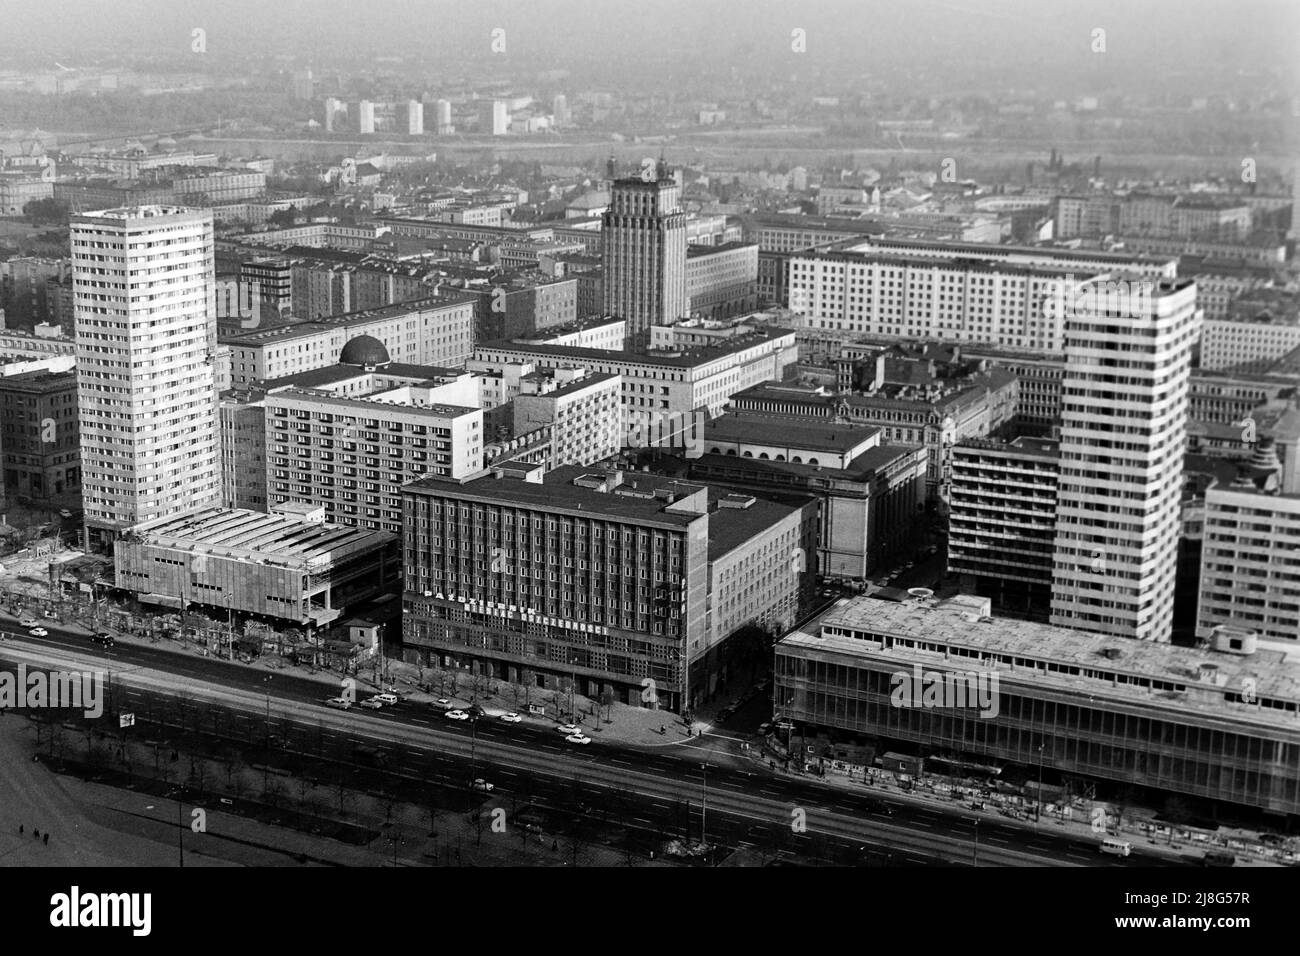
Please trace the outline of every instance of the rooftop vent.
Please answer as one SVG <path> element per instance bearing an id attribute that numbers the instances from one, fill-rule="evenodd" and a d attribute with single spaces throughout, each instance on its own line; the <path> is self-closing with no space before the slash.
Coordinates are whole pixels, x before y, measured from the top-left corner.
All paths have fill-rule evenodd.
<path id="1" fill-rule="evenodd" d="M 743 510 L 748 508 L 755 504 L 756 499 L 754 497 L 740 494 L 728 494 L 718 501 L 718 507 Z"/>

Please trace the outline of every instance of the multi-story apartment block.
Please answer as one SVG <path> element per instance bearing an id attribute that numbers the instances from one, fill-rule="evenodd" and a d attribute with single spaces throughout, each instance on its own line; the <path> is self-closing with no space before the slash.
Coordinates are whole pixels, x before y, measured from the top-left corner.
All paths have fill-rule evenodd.
<path id="1" fill-rule="evenodd" d="M 626 703 L 683 711 L 708 699 L 728 666 L 728 636 L 748 624 L 777 628 L 796 617 L 799 590 L 805 576 L 795 549 L 811 550 L 813 506 L 790 506 L 649 474 L 568 467 L 546 474 L 484 476 L 464 483 L 428 478 L 404 487 L 406 564 L 403 641 L 420 657 L 533 686 L 563 689 L 575 682 L 577 692 L 594 698 L 607 690 Z"/>
<path id="2" fill-rule="evenodd" d="M 613 181 L 610 206 L 602 221 L 604 313 L 627 319 L 628 347 L 643 347 L 651 325 L 670 323 L 688 315 L 686 216 L 680 205 L 680 187 L 661 162 L 656 180 L 646 181 L 635 177 Z"/>
<path id="3" fill-rule="evenodd" d="M 1213 485 L 1206 491 L 1196 636 L 1208 639 L 1220 625 L 1254 632 L 1261 646 L 1275 648 L 1293 655 L 1300 646 L 1300 493 L 1280 494 L 1275 486 L 1267 491 L 1248 481 Z"/>
<path id="4" fill-rule="evenodd" d="M 1195 283 L 1182 279 L 1161 281 L 1152 289 L 1114 307 L 1080 309 L 1066 320 L 1059 484 L 1051 620 L 1053 624 L 1148 640 L 1167 641 L 1170 637 L 1192 351 L 1200 333 L 1200 314 L 1195 307 Z"/>
<path id="5" fill-rule="evenodd" d="M 198 200 L 205 204 L 242 200 L 262 195 L 266 190 L 266 176 L 263 172 L 251 170 L 211 170 L 200 173 L 175 177 L 172 182 L 172 188 L 175 195 L 181 200 Z"/>
<path id="6" fill-rule="evenodd" d="M 953 447 L 953 478 L 950 504 L 947 567 L 950 574 L 971 576 L 977 593 L 992 598 L 996 605 L 1022 612 L 1045 612 L 1050 602 L 1053 566 L 1059 451 L 1056 441 L 1021 437 L 1005 443 L 986 439 L 960 442 Z"/>
<path id="7" fill-rule="evenodd" d="M 479 344 L 466 368 L 499 376 L 506 364 L 531 364 L 539 368 L 586 368 L 594 372 L 621 376 L 625 421 L 662 419 L 671 415 L 687 415 L 698 409 L 707 409 L 710 415 L 720 414 L 733 392 L 768 381 L 780 381 L 797 356 L 793 332 L 782 329 L 752 329 L 712 347 L 631 352 L 532 344 L 520 341 Z"/>
<path id="8" fill-rule="evenodd" d="M 74 370 L 56 372 L 36 371 L 0 376 L 0 450 L 2 454 L 4 488 L 7 495 L 25 497 L 41 502 L 81 491 L 81 471 L 78 434 L 77 377 Z"/>
<path id="9" fill-rule="evenodd" d="M 691 245 L 687 248 L 686 271 L 687 295 L 690 315 L 717 319 L 740 315 L 754 310 L 757 304 L 758 248 L 756 243 L 735 242 L 719 245 Z"/>
<path id="10" fill-rule="evenodd" d="M 1300 346 L 1300 314 L 1293 313 L 1276 316 L 1267 313 L 1253 318 L 1229 318 L 1205 321 L 1200 344 L 1200 368 L 1208 370 L 1224 369 L 1278 359 Z"/>
<path id="11" fill-rule="evenodd" d="M 82 480 L 87 548 L 104 548 L 129 527 L 216 504 L 221 494 L 217 444 L 217 394 L 215 385 L 216 321 L 209 308 L 214 266 L 211 213 L 175 207 L 145 206 L 107 210 L 73 217 L 71 225 Z"/>
<path id="12" fill-rule="evenodd" d="M 476 290 L 475 343 L 526 336 L 550 328 L 572 324 L 577 318 L 577 278 L 541 280 L 521 276 Z"/>
<path id="13" fill-rule="evenodd" d="M 231 384 L 238 388 L 336 364 L 344 344 L 360 335 L 369 335 L 382 342 L 393 361 L 408 365 L 451 367 L 463 364 L 471 353 L 475 298 L 460 295 L 418 300 L 392 306 L 223 336 L 221 342 L 231 348 Z"/>
<path id="14" fill-rule="evenodd" d="M 265 256 L 242 261 L 239 267 L 239 281 L 242 293 L 246 288 L 249 294 L 256 290 L 259 316 L 281 318 L 289 315 L 292 310 L 292 266 L 288 258 Z"/>
<path id="15" fill-rule="evenodd" d="M 267 481 L 265 392 L 259 388 L 237 391 L 232 390 L 221 393 L 219 408 L 219 433 L 223 508 L 265 512 L 268 508 Z"/>
<path id="16" fill-rule="evenodd" d="M 622 384 L 620 376 L 588 372 L 576 369 L 546 369 L 530 372 L 520 378 L 518 391 L 513 400 L 513 432 L 517 437 L 543 427 L 550 430 L 551 438 L 551 453 L 546 463 L 548 470 L 567 465 L 589 465 L 617 454 L 623 443 L 621 396 Z"/>
<path id="17" fill-rule="evenodd" d="M 1128 280 L 1077 272 L 1059 265 L 993 263 L 966 258 L 938 259 L 857 251 L 795 254 L 790 260 L 789 305 L 809 327 L 909 340 L 932 338 L 1053 352 L 1062 350 L 1064 320 L 1094 288 L 1109 296 L 1110 287 L 1126 288 Z"/>
<path id="18" fill-rule="evenodd" d="M 316 370 L 268 383 L 265 397 L 268 505 L 294 500 L 324 506 L 328 522 L 386 531 L 401 530 L 401 485 L 430 474 L 461 480 L 483 469 L 484 443 L 483 412 L 479 405 L 479 386 L 473 377 L 452 370 L 392 364 L 379 341 L 362 335 L 347 344 L 336 368 Z"/>

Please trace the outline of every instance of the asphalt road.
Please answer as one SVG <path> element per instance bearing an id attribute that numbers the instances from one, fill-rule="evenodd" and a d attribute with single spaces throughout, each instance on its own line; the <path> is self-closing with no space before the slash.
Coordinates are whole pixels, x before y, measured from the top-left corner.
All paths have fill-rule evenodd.
<path id="1" fill-rule="evenodd" d="M 427 705 L 405 703 L 379 710 L 337 711 L 322 705 L 331 694 L 328 685 L 281 672 L 272 675 L 240 665 L 136 644 L 119 644 L 108 651 L 67 630 L 50 628 L 48 637 L 21 640 L 100 659 L 112 673 L 121 705 L 146 706 L 148 695 L 121 685 L 146 685 L 142 671 L 160 671 L 240 692 L 222 705 L 242 712 L 240 719 L 262 727 L 267 719 L 258 704 L 269 693 L 276 706 L 275 724 L 285 746 L 310 752 L 309 742 L 359 732 L 383 755 L 389 772 L 468 782 L 474 776 L 486 776 L 508 795 L 514 774 L 534 785 L 536 778 L 546 777 L 569 786 L 576 775 L 589 787 L 617 790 L 640 801 L 650 826 L 689 799 L 698 810 L 707 773 L 709 818 L 717 817 L 718 833 L 710 826 L 710 840 L 726 835 L 736 845 L 769 838 L 772 826 L 790 828 L 795 814 L 802 811 L 807 831 L 835 841 L 854 842 L 892 854 L 896 862 L 974 862 L 978 827 L 978 859 L 981 864 L 1119 866 L 1171 865 L 1137 846 L 1129 858 L 1101 856 L 1093 842 L 1057 831 L 1049 822 L 1036 831 L 1011 825 L 992 813 L 976 813 L 959 806 L 925 805 L 822 786 L 813 782 L 713 764 L 700 768 L 708 753 L 689 744 L 670 748 L 646 748 L 595 740 L 586 747 L 567 743 L 556 729 L 484 719 L 471 729 L 468 722 L 449 721 Z M 873 811 L 869 805 L 881 800 L 893 809 L 892 816 Z"/>

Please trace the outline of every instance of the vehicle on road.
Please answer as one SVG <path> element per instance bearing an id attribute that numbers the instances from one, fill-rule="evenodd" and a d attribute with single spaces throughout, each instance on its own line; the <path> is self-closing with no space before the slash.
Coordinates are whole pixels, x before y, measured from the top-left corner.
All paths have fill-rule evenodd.
<path id="1" fill-rule="evenodd" d="M 865 808 L 869 811 L 889 816 L 893 815 L 894 811 L 893 807 L 889 804 L 883 801 L 876 799 L 870 799 L 865 802 Z"/>
<path id="2" fill-rule="evenodd" d="M 448 711 L 443 715 L 448 719 L 458 721 L 468 720 L 469 716 L 465 711 L 456 709 Z"/>
<path id="3" fill-rule="evenodd" d="M 479 704 L 474 704 L 469 707 L 465 708 L 466 712 L 471 718 L 476 720 L 486 716 L 486 711 Z"/>
<path id="4" fill-rule="evenodd" d="M 500 720 L 507 723 L 519 723 L 522 721 L 522 717 L 517 713 L 509 712 L 498 716 Z"/>
<path id="5" fill-rule="evenodd" d="M 29 633 L 30 636 L 39 637 L 43 637 L 48 636 L 48 631 L 42 627 L 37 626 L 30 628 Z"/>
<path id="6" fill-rule="evenodd" d="M 375 698 L 372 697 L 360 702 L 358 706 L 368 709 L 379 710 L 383 708 L 384 704 Z"/>
<path id="7" fill-rule="evenodd" d="M 973 801 L 968 805 L 969 809 L 973 810 L 982 811 L 986 809 L 984 803 L 980 801 Z"/>
<path id="8" fill-rule="evenodd" d="M 490 792 L 494 790 L 494 785 L 482 778 L 476 778 L 471 785 L 472 789 L 483 792 Z"/>
<path id="9" fill-rule="evenodd" d="M 39 622 L 37 619 L 31 616 L 25 616 L 20 619 L 20 625 L 26 628 L 30 628 L 38 626 Z"/>
<path id="10" fill-rule="evenodd" d="M 73 512 L 67 509 L 61 509 L 59 512 L 60 517 L 67 519 L 73 517 Z"/>
<path id="11" fill-rule="evenodd" d="M 97 632 L 89 638 L 93 643 L 97 643 L 107 648 L 115 645 L 115 638 L 110 634 L 106 632 Z"/>
<path id="12" fill-rule="evenodd" d="M 382 705 L 392 706 L 399 703 L 399 698 L 396 694 L 389 692 L 385 692 L 373 695 L 370 699 L 377 701 Z"/>
<path id="13" fill-rule="evenodd" d="M 570 743 L 581 745 L 585 745 L 591 743 L 591 738 L 587 737 L 581 733 L 574 733 L 566 736 L 565 740 Z"/>
<path id="14" fill-rule="evenodd" d="M 1100 853 L 1126 857 L 1130 855 L 1131 851 L 1131 844 L 1127 841 L 1111 837 L 1107 837 L 1100 843 L 1099 850 Z"/>
<path id="15" fill-rule="evenodd" d="M 350 709 L 352 705 L 350 701 L 342 697 L 334 697 L 326 700 L 325 705 L 333 708 L 345 710 Z"/>
<path id="16" fill-rule="evenodd" d="M 1230 867 L 1235 865 L 1236 861 L 1236 857 L 1231 853 L 1224 851 L 1209 851 L 1202 857 L 1200 862 L 1202 866 Z"/>
<path id="17" fill-rule="evenodd" d="M 432 708 L 448 711 L 456 708 L 448 698 L 440 698 L 430 703 Z"/>
<path id="18" fill-rule="evenodd" d="M 576 734 L 581 736 L 582 732 L 580 727 L 571 723 L 567 723 L 557 727 L 557 730 L 561 733 L 567 736 Z"/>

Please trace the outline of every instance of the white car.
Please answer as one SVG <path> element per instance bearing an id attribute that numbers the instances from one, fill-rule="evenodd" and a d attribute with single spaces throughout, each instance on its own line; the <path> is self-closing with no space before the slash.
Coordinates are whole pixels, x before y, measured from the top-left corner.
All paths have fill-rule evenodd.
<path id="1" fill-rule="evenodd" d="M 350 709 L 352 705 L 350 701 L 342 697 L 334 697 L 326 700 L 325 704 L 330 707 L 345 710 Z"/>
<path id="2" fill-rule="evenodd" d="M 377 702 L 382 706 L 386 705 L 391 706 L 398 704 L 400 701 L 398 696 L 391 692 L 385 692 L 373 695 L 370 699 Z"/>
<path id="3" fill-rule="evenodd" d="M 31 628 L 38 626 L 39 622 L 35 617 L 27 616 L 20 619 L 20 624 L 22 627 Z"/>
<path id="4" fill-rule="evenodd" d="M 472 789 L 484 792 L 490 792 L 494 790 L 494 785 L 481 778 L 476 778 L 471 785 Z"/>
<path id="5" fill-rule="evenodd" d="M 591 743 L 591 738 L 587 737 L 579 732 L 571 734 L 565 737 L 567 742 L 580 745 L 585 745 Z"/>
<path id="6" fill-rule="evenodd" d="M 468 720 L 469 716 L 465 711 L 459 710 L 450 710 L 443 715 L 448 719 L 458 721 Z"/>
<path id="7" fill-rule="evenodd" d="M 48 631 L 42 627 L 37 626 L 30 628 L 29 633 L 30 636 L 41 637 L 48 636 Z"/>
<path id="8" fill-rule="evenodd" d="M 522 717 L 518 713 L 511 712 L 499 715 L 500 720 L 507 723 L 519 723 L 522 721 Z"/>
<path id="9" fill-rule="evenodd" d="M 61 517 L 65 519 L 70 518 L 74 515 L 70 510 L 66 509 L 61 509 L 59 513 Z"/>
<path id="10" fill-rule="evenodd" d="M 384 708 L 384 703 L 373 697 L 372 697 L 360 702 L 359 706 L 367 709 L 378 710 Z"/>
<path id="11" fill-rule="evenodd" d="M 557 727 L 557 730 L 561 733 L 567 736 L 574 735 L 582 735 L 582 731 L 580 727 L 574 724 L 567 723 Z"/>
<path id="12" fill-rule="evenodd" d="M 454 709 L 454 706 L 450 700 L 446 698 L 440 698 L 430 704 L 432 707 L 446 711 Z"/>

